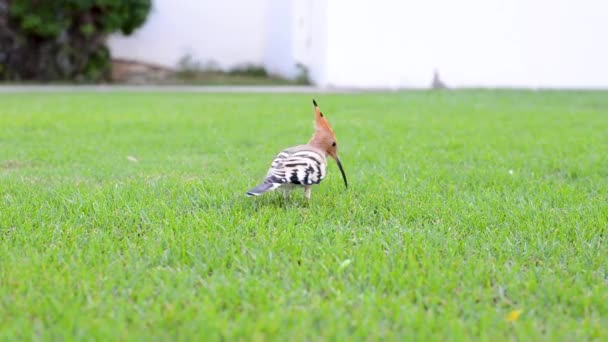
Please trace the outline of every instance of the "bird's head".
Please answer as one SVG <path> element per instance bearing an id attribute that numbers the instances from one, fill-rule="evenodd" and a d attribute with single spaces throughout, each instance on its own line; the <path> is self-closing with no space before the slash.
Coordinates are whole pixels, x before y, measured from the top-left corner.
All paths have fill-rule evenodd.
<path id="1" fill-rule="evenodd" d="M 342 175 L 346 188 L 348 187 L 347 179 L 341 162 L 338 155 L 338 144 L 335 132 L 322 112 L 314 99 L 313 100 L 314 109 L 316 118 L 315 123 L 316 131 L 311 139 L 310 144 L 322 150 L 333 158 L 337 163 Z"/>

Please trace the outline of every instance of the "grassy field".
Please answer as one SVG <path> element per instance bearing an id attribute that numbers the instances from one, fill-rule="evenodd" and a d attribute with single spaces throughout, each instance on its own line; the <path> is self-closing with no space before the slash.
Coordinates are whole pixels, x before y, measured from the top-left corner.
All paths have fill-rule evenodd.
<path id="1" fill-rule="evenodd" d="M 345 191 L 337 166 L 332 161 L 327 179 L 313 190 L 311 203 L 305 201 L 303 191 L 295 193 L 287 204 L 277 192 L 258 198 L 245 197 L 245 192 L 262 180 L 273 157 L 284 147 L 309 141 L 314 120 L 310 94 L 220 94 L 152 93 L 0 94 L 0 339 L 99 339 L 271 340 L 379 340 L 608 340 L 608 92 L 466 91 L 314 96 L 337 132 L 350 187 Z"/>

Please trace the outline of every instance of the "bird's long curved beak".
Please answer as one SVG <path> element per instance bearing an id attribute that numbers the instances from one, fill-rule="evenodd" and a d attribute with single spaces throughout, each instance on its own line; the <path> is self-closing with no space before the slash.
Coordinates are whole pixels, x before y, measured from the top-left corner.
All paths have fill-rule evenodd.
<path id="1" fill-rule="evenodd" d="M 335 159 L 337 163 L 343 178 L 344 182 L 346 188 L 348 188 L 347 178 L 346 177 L 345 172 L 343 168 L 342 164 L 339 158 L 337 156 Z"/>

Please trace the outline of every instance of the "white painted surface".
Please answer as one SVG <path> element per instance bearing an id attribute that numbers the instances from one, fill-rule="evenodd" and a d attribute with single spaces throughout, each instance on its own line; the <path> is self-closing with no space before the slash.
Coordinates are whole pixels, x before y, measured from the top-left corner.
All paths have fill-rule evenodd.
<path id="1" fill-rule="evenodd" d="M 265 65 L 268 70 L 293 79 L 302 73 L 302 69 L 296 66 L 299 64 L 307 67 L 310 78 L 321 83 L 324 77 L 324 67 L 326 60 L 325 38 L 326 34 L 326 0 L 269 0 L 268 10 L 266 52 Z"/>
<path id="2" fill-rule="evenodd" d="M 224 0 L 220 1 L 198 0 L 153 0 L 153 10 L 145 25 L 129 37 L 113 36 L 109 41 L 114 56 L 118 57 L 139 59 L 167 66 L 175 66 L 181 57 L 190 53 L 195 59 L 205 63 L 211 60 L 218 62 L 224 68 L 247 62 L 262 64 L 264 60 L 266 38 L 264 29 L 265 25 L 267 0 Z"/>
<path id="3" fill-rule="evenodd" d="M 183 0 L 155 0 L 156 9 L 146 26 L 132 38 L 122 39 L 114 38 L 111 43 L 115 56 L 136 57 L 172 65 L 188 50 L 201 60 L 214 59 L 226 67 L 246 61 L 265 65 L 268 69 L 289 76 L 294 76 L 296 62 L 309 65 L 311 79 L 321 86 L 356 87 L 426 87 L 430 84 L 434 70 L 438 69 L 443 80 L 450 86 L 567 87 L 608 87 L 608 0 L 424 0 L 231 0 L 223 1 Z"/>
<path id="4" fill-rule="evenodd" d="M 329 4 L 328 83 L 337 86 L 381 87 L 386 86 L 429 86 L 434 69 L 438 69 L 443 80 L 452 86 L 608 87 L 608 2 L 601 0 L 464 0 L 460 1 L 438 0 L 411 1 L 375 0 L 373 2 L 358 0 L 331 0 Z"/>
<path id="5" fill-rule="evenodd" d="M 292 1 L 278 0 L 268 0 L 266 27 L 266 32 L 267 36 L 264 63 L 269 73 L 295 77 L 296 73 L 295 64 L 296 63 L 293 49 L 294 41 L 294 10 Z"/>
<path id="6" fill-rule="evenodd" d="M 408 1 L 374 0 L 374 9 L 370 10 L 368 1 L 331 0 L 330 17 L 334 19 L 329 30 L 330 42 L 329 67 L 332 83 L 339 86 L 428 86 L 431 81 L 433 69 L 437 68 L 445 82 L 453 86 L 608 87 L 608 2 L 601 0 L 472 0 L 452 1 L 442 0 Z M 351 9 L 348 16 L 339 16 L 347 8 Z"/>

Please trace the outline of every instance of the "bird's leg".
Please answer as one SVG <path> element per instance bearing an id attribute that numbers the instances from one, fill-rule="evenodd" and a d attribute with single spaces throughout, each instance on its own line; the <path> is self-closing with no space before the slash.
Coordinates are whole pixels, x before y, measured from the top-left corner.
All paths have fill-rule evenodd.
<path id="1" fill-rule="evenodd" d="M 305 196 L 307 200 L 310 200 L 311 196 L 311 194 L 312 186 L 310 185 L 306 186 L 305 187 Z"/>
<path id="2" fill-rule="evenodd" d="M 283 196 L 285 201 L 288 201 L 290 197 L 290 191 L 287 189 L 283 189 Z"/>

